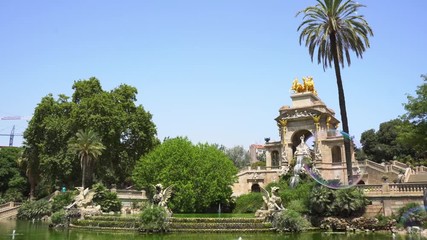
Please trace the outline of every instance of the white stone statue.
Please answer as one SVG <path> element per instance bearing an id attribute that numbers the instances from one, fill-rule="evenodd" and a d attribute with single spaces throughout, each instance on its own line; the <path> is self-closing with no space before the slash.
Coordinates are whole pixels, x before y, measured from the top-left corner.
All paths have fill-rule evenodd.
<path id="1" fill-rule="evenodd" d="M 265 189 L 261 187 L 260 188 L 261 192 L 263 195 L 264 204 L 262 208 L 262 209 L 257 210 L 255 214 L 256 217 L 262 217 L 267 218 L 272 217 L 275 212 L 281 211 L 285 209 L 282 203 L 281 197 L 278 195 L 279 187 L 272 187 L 271 189 L 271 193 L 270 193 Z"/>
<path id="2" fill-rule="evenodd" d="M 172 194 L 172 185 L 167 187 L 164 190 L 162 184 L 158 183 L 160 184 L 155 185 L 156 192 L 154 196 L 153 197 L 153 202 L 154 204 L 165 208 L 166 212 L 170 215 L 172 214 L 171 210 L 167 207 L 167 203 L 170 198 Z"/>

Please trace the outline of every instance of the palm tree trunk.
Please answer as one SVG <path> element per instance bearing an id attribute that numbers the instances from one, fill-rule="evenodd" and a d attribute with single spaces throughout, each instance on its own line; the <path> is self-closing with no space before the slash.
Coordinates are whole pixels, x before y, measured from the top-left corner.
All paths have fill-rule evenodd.
<path id="1" fill-rule="evenodd" d="M 344 90 L 343 85 L 341 77 L 340 68 L 337 49 L 335 34 L 331 33 L 330 35 L 331 45 L 334 63 L 335 72 L 336 76 L 338 92 L 340 111 L 343 130 L 345 133 L 350 134 L 349 130 L 348 123 L 346 108 Z M 351 149 L 350 139 L 344 137 L 344 146 L 346 165 L 347 171 L 348 181 L 349 185 L 353 179 L 352 174 L 352 170 Z"/>
<path id="2" fill-rule="evenodd" d="M 85 184 L 84 185 L 85 181 L 85 168 L 86 170 L 85 158 L 83 155 L 81 160 L 82 174 L 82 191 L 84 190 Z"/>

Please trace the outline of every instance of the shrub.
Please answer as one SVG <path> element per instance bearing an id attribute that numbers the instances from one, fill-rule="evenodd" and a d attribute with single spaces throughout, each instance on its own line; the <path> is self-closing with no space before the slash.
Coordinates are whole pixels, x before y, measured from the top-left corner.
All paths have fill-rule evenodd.
<path id="1" fill-rule="evenodd" d="M 164 207 L 157 206 L 153 206 L 145 208 L 141 213 L 140 218 L 141 222 L 140 231 L 149 232 L 164 232 L 168 230 L 167 214 L 165 209 L 164 208 Z"/>
<path id="2" fill-rule="evenodd" d="M 18 211 L 18 216 L 17 214 L 18 219 L 30 220 L 33 219 L 39 219 L 44 216 L 49 215 L 50 215 L 51 211 L 51 207 L 48 201 L 44 200 L 39 200 L 37 201 L 27 201 L 22 204 Z"/>
<path id="3" fill-rule="evenodd" d="M 419 226 L 423 225 L 426 221 L 427 219 L 427 215 L 425 209 L 420 205 L 414 202 L 407 204 L 399 209 L 397 213 L 397 218 L 396 220 L 405 227 L 410 226 Z"/>
<path id="4" fill-rule="evenodd" d="M 266 162 L 264 161 L 259 161 L 255 162 L 250 165 L 252 169 L 257 169 L 259 167 L 264 167 L 266 166 Z"/>
<path id="5" fill-rule="evenodd" d="M 236 200 L 236 206 L 234 210 L 233 209 L 233 213 L 254 213 L 259 209 L 262 207 L 263 204 L 262 193 L 253 192 L 252 193 L 246 194 L 239 196 Z"/>
<path id="6" fill-rule="evenodd" d="M 282 211 L 275 214 L 273 218 L 273 227 L 278 231 L 284 231 L 299 232 L 306 228 L 310 226 L 310 223 L 302 216 L 297 212 L 293 210 L 289 209 Z"/>
<path id="7" fill-rule="evenodd" d="M 358 216 L 364 213 L 365 208 L 368 204 L 368 199 L 364 195 L 361 189 L 357 188 L 350 188 L 346 189 L 341 189 L 334 191 L 333 210 L 333 216 L 349 217 Z"/>
<path id="8" fill-rule="evenodd" d="M 301 214 L 304 213 L 308 213 L 308 210 L 304 203 L 300 200 L 291 200 L 286 206 L 287 209 L 293 210 Z"/>
<path id="9" fill-rule="evenodd" d="M 51 222 L 56 225 L 60 224 L 65 223 L 66 214 L 65 210 L 59 210 L 61 211 L 54 212 L 51 217 Z"/>
<path id="10" fill-rule="evenodd" d="M 74 199 L 75 194 L 72 192 L 63 192 L 65 193 L 61 193 L 53 197 L 52 208 L 52 212 L 56 212 L 61 210 L 62 209 L 66 206 L 72 203 Z"/>
<path id="11" fill-rule="evenodd" d="M 14 201 L 17 202 L 22 202 L 24 199 L 24 197 L 21 190 L 14 188 L 10 188 L 6 190 L 3 197 L 6 202 Z"/>
<path id="12" fill-rule="evenodd" d="M 101 210 L 105 212 L 111 212 L 111 211 L 115 212 L 119 212 L 121 209 L 122 205 L 115 192 L 113 192 L 109 191 L 106 187 L 99 183 L 93 186 L 93 188 L 95 192 L 95 194 L 93 198 L 93 203 L 101 206 Z"/>
<path id="13" fill-rule="evenodd" d="M 348 217 L 357 216 L 363 213 L 365 208 L 369 202 L 361 190 L 357 188 L 353 188 L 334 190 L 321 186 L 313 189 L 310 194 L 310 201 L 309 205 L 310 211 L 314 216 L 331 216 Z"/>

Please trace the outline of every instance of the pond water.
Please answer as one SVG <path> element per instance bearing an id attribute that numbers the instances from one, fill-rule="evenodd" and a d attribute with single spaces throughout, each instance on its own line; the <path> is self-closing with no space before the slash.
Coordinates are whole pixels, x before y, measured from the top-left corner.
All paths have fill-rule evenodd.
<path id="1" fill-rule="evenodd" d="M 297 234 L 261 233 L 263 234 L 235 233 L 230 234 L 226 233 L 211 233 L 189 234 L 176 233 L 164 234 L 142 234 L 135 232 L 131 232 L 115 231 L 107 232 L 83 230 L 72 229 L 66 230 L 57 230 L 49 229 L 47 223 L 37 222 L 33 223 L 28 221 L 4 220 L 0 222 L 0 240 L 77 240 L 105 240 L 109 239 L 120 240 L 175 240 L 179 239 L 188 240 L 236 240 L 240 238 L 243 240 L 303 240 L 340 240 L 344 239 L 357 240 L 385 240 L 393 239 L 389 233 L 353 233 L 349 234 L 343 233 L 330 233 L 310 232 Z M 422 239 L 418 236 L 397 236 L 394 239 Z M 15 235 L 11 234 L 15 229 Z"/>

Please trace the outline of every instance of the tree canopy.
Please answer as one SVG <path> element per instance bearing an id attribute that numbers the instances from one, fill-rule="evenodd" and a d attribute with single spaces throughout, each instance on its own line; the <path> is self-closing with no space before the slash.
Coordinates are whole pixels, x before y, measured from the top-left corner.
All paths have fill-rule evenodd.
<path id="1" fill-rule="evenodd" d="M 369 159 L 379 163 L 383 161 L 387 161 L 394 160 L 404 157 L 411 154 L 411 150 L 403 145 L 397 140 L 399 133 L 399 127 L 403 124 L 402 120 L 398 119 L 394 119 L 387 122 L 381 123 L 377 132 L 373 129 L 368 130 L 362 133 L 361 138 L 361 142 L 363 151 Z"/>
<path id="2" fill-rule="evenodd" d="M 171 209 L 175 212 L 204 212 L 218 208 L 218 204 L 227 205 L 232 193 L 231 186 L 234 182 L 237 169 L 226 155 L 214 145 L 200 143 L 196 145 L 192 144 L 187 138 L 179 137 L 177 138 L 167 139 L 160 145 L 139 160 L 136 165 L 133 174 L 133 178 L 137 186 L 145 188 L 149 192 L 153 185 L 160 183 L 164 186 L 173 185 L 173 195 L 170 202 Z"/>
<path id="3" fill-rule="evenodd" d="M 24 176 L 24 172 L 19 168 L 18 160 L 22 152 L 22 148 L 0 148 L 0 204 L 4 201 L 22 201 L 24 198 L 23 192 L 27 191 L 27 182 Z"/>
<path id="4" fill-rule="evenodd" d="M 68 141 L 81 129 L 91 129 L 98 133 L 105 148 L 102 155 L 102 164 L 94 164 L 94 174 L 97 181 L 101 181 L 107 184 L 129 182 L 136 160 L 154 148 L 158 143 L 156 127 L 152 120 L 152 115 L 144 109 L 142 105 L 136 105 L 137 88 L 124 84 L 110 91 L 104 91 L 98 79 L 93 77 L 87 80 L 81 80 L 75 81 L 72 87 L 74 92 L 71 98 L 61 93 L 56 100 L 51 93 L 42 98 L 40 103 L 36 107 L 32 118 L 24 134 L 25 146 L 24 156 L 32 172 L 37 176 L 41 176 L 41 181 L 51 186 L 55 184 L 64 184 L 70 187 L 79 185 L 81 172 L 77 155 L 68 149 Z"/>
<path id="5" fill-rule="evenodd" d="M 416 152 L 416 158 L 422 158 L 427 159 L 427 75 L 421 75 L 423 83 L 417 87 L 416 96 L 409 95 L 407 96 L 408 102 L 404 104 L 405 110 L 408 112 L 401 117 L 404 121 L 400 128 L 399 127 L 400 133 L 398 139 L 400 143 L 409 147 L 413 148 Z"/>
<path id="6" fill-rule="evenodd" d="M 239 169 L 241 169 L 249 165 L 250 165 L 250 156 L 248 151 L 243 148 L 243 146 L 233 146 L 235 147 L 225 149 L 225 154 L 231 159 L 235 166 Z"/>

